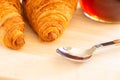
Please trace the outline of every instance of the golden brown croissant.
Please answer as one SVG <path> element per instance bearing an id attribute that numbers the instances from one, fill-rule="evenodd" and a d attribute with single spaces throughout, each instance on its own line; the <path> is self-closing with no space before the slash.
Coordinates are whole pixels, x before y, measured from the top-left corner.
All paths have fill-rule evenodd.
<path id="1" fill-rule="evenodd" d="M 24 35 L 23 31 L 24 31 L 25 24 L 22 18 L 21 13 L 21 8 L 20 1 L 18 0 L 0 0 L 0 41 L 5 45 L 10 48 L 14 49 L 18 49 L 22 47 L 23 46 L 25 42 L 24 39 Z"/>
<path id="2" fill-rule="evenodd" d="M 73 14 L 75 11 L 77 5 L 77 1 L 79 0 L 23 0 L 24 12 L 30 24 L 36 33 L 45 41 L 52 41 L 58 38 L 63 32 L 69 23 Z"/>

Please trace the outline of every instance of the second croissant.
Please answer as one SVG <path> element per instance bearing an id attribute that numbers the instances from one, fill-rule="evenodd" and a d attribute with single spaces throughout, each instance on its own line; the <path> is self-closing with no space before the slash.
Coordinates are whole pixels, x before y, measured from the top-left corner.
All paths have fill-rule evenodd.
<path id="1" fill-rule="evenodd" d="M 0 0 L 0 43 L 2 43 L 6 46 L 12 49 L 19 49 L 25 44 L 24 37 L 24 30 L 25 24 L 21 15 L 21 10 L 22 12 L 21 7 L 21 5 L 19 0 Z"/>
<path id="2" fill-rule="evenodd" d="M 73 14 L 75 11 L 77 5 L 77 1 L 79 0 L 23 0 L 23 2 L 24 12 L 30 24 L 36 33 L 39 35 L 42 40 L 47 41 L 51 41 L 55 40 L 61 36 L 61 35 L 68 25 L 71 19 Z"/>

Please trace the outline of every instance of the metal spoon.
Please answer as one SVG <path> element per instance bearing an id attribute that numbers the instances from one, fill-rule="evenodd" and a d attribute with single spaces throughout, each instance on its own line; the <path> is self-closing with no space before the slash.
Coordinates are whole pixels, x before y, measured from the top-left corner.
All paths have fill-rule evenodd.
<path id="1" fill-rule="evenodd" d="M 85 62 L 89 60 L 92 56 L 94 51 L 98 48 L 111 45 L 115 44 L 119 44 L 120 43 L 120 39 L 117 39 L 115 40 L 103 43 L 98 44 L 93 46 L 89 49 L 85 50 L 81 52 L 80 53 L 81 50 L 76 48 L 68 47 L 61 47 L 56 49 L 56 52 L 66 58 L 74 61 Z"/>

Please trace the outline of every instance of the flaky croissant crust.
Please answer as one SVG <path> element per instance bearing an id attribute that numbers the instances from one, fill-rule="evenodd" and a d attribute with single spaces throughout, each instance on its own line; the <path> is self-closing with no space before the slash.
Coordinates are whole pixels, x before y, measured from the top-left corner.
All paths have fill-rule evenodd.
<path id="1" fill-rule="evenodd" d="M 8 47 L 13 49 L 17 49 L 21 48 L 24 44 L 25 43 L 24 39 L 24 35 L 23 31 L 24 31 L 25 24 L 20 13 L 21 13 L 21 8 L 20 1 L 18 0 L 0 0 L 0 38 L 1 42 L 7 46 Z"/>
<path id="2" fill-rule="evenodd" d="M 29 22 L 34 30 L 42 39 L 42 40 L 47 41 L 52 41 L 56 39 L 61 36 L 61 35 L 68 25 L 71 19 L 73 14 L 75 11 L 77 4 L 77 0 L 22 0 L 24 1 L 23 6 L 24 4 L 24 12 L 26 16 L 27 17 Z"/>

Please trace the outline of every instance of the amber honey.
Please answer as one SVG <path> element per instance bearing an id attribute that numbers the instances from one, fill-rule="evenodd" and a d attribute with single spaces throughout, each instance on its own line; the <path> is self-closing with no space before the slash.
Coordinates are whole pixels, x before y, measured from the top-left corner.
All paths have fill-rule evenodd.
<path id="1" fill-rule="evenodd" d="M 80 4 L 82 9 L 86 15 L 95 20 L 101 21 L 116 22 L 120 22 L 120 0 L 80 0 Z"/>

